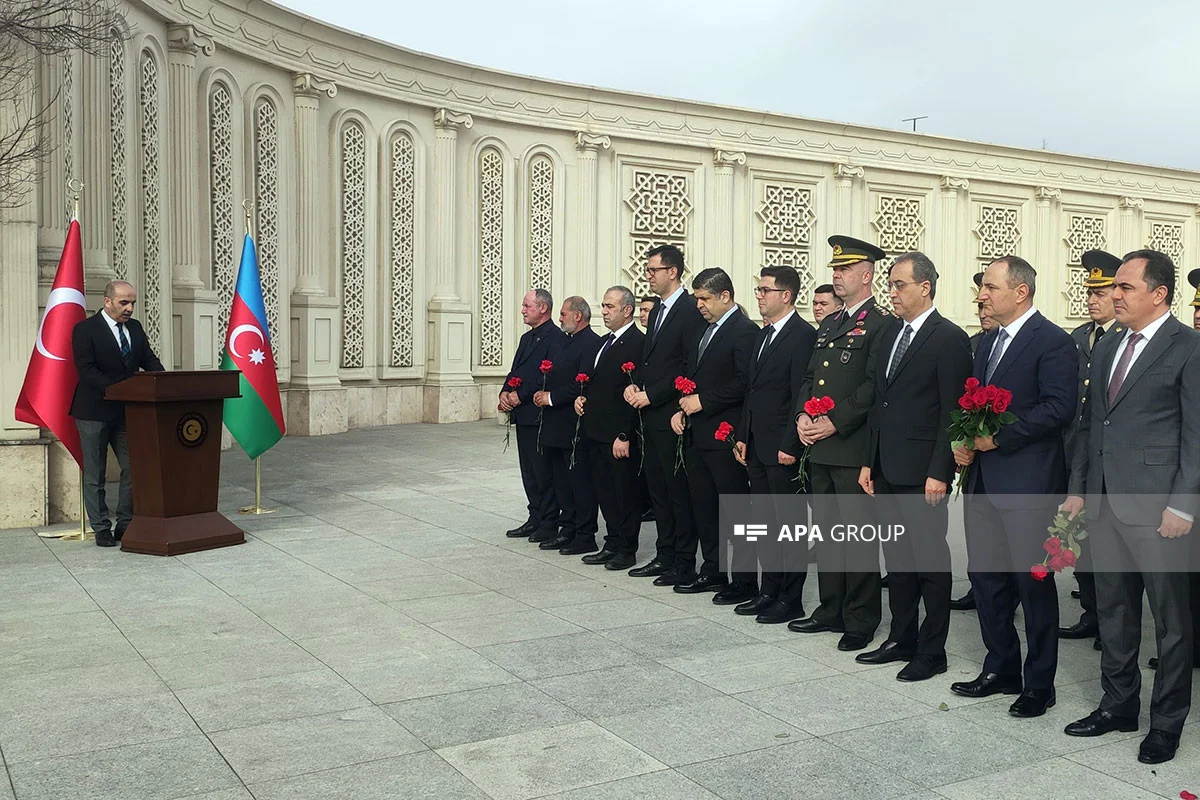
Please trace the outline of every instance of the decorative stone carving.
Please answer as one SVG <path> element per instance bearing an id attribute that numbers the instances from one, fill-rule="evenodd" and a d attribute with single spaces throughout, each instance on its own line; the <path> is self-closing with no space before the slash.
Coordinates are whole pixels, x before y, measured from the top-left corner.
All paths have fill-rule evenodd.
<path id="1" fill-rule="evenodd" d="M 726 167 L 731 168 L 736 165 L 744 166 L 747 163 L 746 154 L 742 152 L 732 152 L 719 149 L 715 149 L 713 155 L 714 165 L 718 167 Z"/>
<path id="2" fill-rule="evenodd" d="M 940 185 L 943 191 L 950 192 L 960 191 L 966 193 L 969 189 L 969 179 L 950 176 L 943 176 L 940 180 Z"/>
<path id="3" fill-rule="evenodd" d="M 126 126 L 126 52 L 124 38 L 116 35 L 110 43 L 110 132 L 112 143 L 110 154 L 110 168 L 112 188 L 112 261 L 115 277 L 120 280 L 131 280 L 129 273 L 127 167 Z"/>
<path id="4" fill-rule="evenodd" d="M 813 207 L 813 193 L 811 187 L 775 182 L 763 182 L 760 202 L 754 212 L 759 223 L 760 243 L 762 255 L 760 266 L 792 266 L 800 273 L 801 287 L 798 302 L 808 303 L 814 280 L 810 267 L 810 256 L 812 244 L 812 232 L 816 217 Z"/>
<path id="5" fill-rule="evenodd" d="M 554 235 L 554 164 L 548 156 L 538 155 L 529 161 L 527 178 L 529 203 L 527 225 L 529 240 L 527 250 L 528 276 L 528 287 L 551 289 L 553 271 Z"/>
<path id="6" fill-rule="evenodd" d="M 1121 198 L 1120 197 L 1119 206 L 1122 209 L 1134 209 L 1141 210 L 1144 206 L 1144 200 L 1139 197 L 1126 196 Z"/>
<path id="7" fill-rule="evenodd" d="M 1057 201 L 1062 199 L 1062 190 L 1056 187 L 1040 186 L 1035 188 L 1035 198 L 1040 201 Z"/>
<path id="8" fill-rule="evenodd" d="M 211 57 L 215 51 L 215 43 L 211 38 L 197 30 L 193 25 L 187 24 L 167 26 L 167 42 L 169 51 L 194 55 L 201 53 L 207 57 Z"/>
<path id="9" fill-rule="evenodd" d="M 1146 247 L 1159 251 L 1170 257 L 1178 271 L 1175 296 L 1176 306 L 1175 313 L 1182 319 L 1187 319 L 1188 304 L 1192 296 L 1186 277 L 1188 270 L 1184 263 L 1184 226 L 1180 223 L 1161 221 L 1151 221 Z"/>
<path id="10" fill-rule="evenodd" d="M 389 255 L 390 275 L 390 313 L 391 330 L 390 366 L 395 367 L 412 367 L 414 363 L 414 304 L 413 299 L 415 259 L 416 181 L 416 151 L 412 136 L 401 130 L 393 136 L 390 149 L 390 251 Z"/>
<path id="11" fill-rule="evenodd" d="M 277 364 L 281 362 L 281 351 L 287 344 L 277 337 L 278 332 L 280 267 L 279 259 L 280 219 L 279 199 L 280 191 L 280 147 L 279 114 L 273 99 L 263 96 L 255 102 L 253 111 L 254 205 L 256 243 L 264 301 Z"/>
<path id="12" fill-rule="evenodd" d="M 337 96 L 338 88 L 334 81 L 319 78 L 311 73 L 293 73 L 293 91 L 297 96 L 315 98 L 322 94 L 332 99 Z"/>
<path id="13" fill-rule="evenodd" d="M 62 54 L 62 80 L 59 101 L 62 120 L 62 130 L 61 155 L 64 165 L 64 173 L 68 180 L 74 179 L 78 180 L 80 176 L 75 173 L 74 152 L 74 67 L 75 55 L 71 50 Z M 74 211 L 74 199 L 68 191 L 64 211 L 64 219 L 70 220 Z"/>
<path id="14" fill-rule="evenodd" d="M 354 119 L 343 124 L 341 135 L 341 218 L 343 342 L 341 367 L 345 369 L 355 369 L 365 367 L 365 292 L 366 270 L 366 138 L 363 126 Z"/>
<path id="15" fill-rule="evenodd" d="M 160 141 L 159 67 L 153 54 L 147 50 L 142 53 L 139 66 L 139 145 L 141 186 L 142 268 L 141 287 L 144 303 L 141 317 L 148 340 L 156 351 L 162 352 L 162 282 L 160 228 L 161 199 L 160 192 L 161 147 Z"/>
<path id="16" fill-rule="evenodd" d="M 1068 247 L 1068 268 L 1064 295 L 1068 301 L 1067 317 L 1074 319 L 1088 318 L 1086 288 L 1082 285 L 1087 271 L 1081 266 L 1081 258 L 1084 252 L 1093 249 L 1106 249 L 1106 220 L 1103 216 L 1080 214 L 1069 214 L 1068 219 L 1068 232 L 1064 239 Z"/>
<path id="17" fill-rule="evenodd" d="M 836 178 L 840 180 L 850 181 L 856 179 L 860 180 L 865 179 L 865 171 L 863 167 L 844 163 L 840 163 L 835 165 L 834 173 Z"/>
<path id="18" fill-rule="evenodd" d="M 870 221 L 876 232 L 877 245 L 890 256 L 874 266 L 873 289 L 876 300 L 890 310 L 891 305 L 887 287 L 889 269 L 894 260 L 893 256 L 920 249 L 921 238 L 924 228 L 922 199 L 917 197 L 878 194 L 876 212 Z"/>
<path id="19" fill-rule="evenodd" d="M 210 251 L 212 267 L 212 285 L 218 295 L 218 326 L 215 337 L 218 355 L 223 349 L 236 278 L 234 221 L 233 154 L 233 113 L 231 92 L 224 82 L 216 82 L 211 87 L 208 100 L 209 112 L 209 179 L 210 195 L 209 202 L 211 221 Z"/>
<path id="20" fill-rule="evenodd" d="M 603 135 L 598 135 L 580 131 L 575 136 L 577 149 L 583 151 L 588 150 L 595 151 L 599 149 L 611 150 L 611 141 L 610 137 Z"/>
<path id="21" fill-rule="evenodd" d="M 473 117 L 469 114 L 455 112 L 445 108 L 439 108 L 434 113 L 434 125 L 438 128 L 457 128 L 462 127 L 468 129 L 473 126 Z"/>
<path id="22" fill-rule="evenodd" d="M 650 292 L 644 275 L 645 254 L 648 249 L 664 244 L 673 244 L 682 250 L 688 241 L 688 221 L 693 208 L 690 196 L 690 181 L 688 176 L 676 173 L 635 169 L 632 176 L 632 184 L 623 201 L 629 213 L 629 228 L 631 240 L 630 259 L 624 271 L 638 297 Z"/>
<path id="23" fill-rule="evenodd" d="M 1020 209 L 1010 206 L 980 204 L 978 220 L 973 230 L 978 239 L 978 259 L 986 264 L 1002 256 L 1014 254 L 1022 235 L 1019 227 Z"/>
<path id="24" fill-rule="evenodd" d="M 495 147 L 488 147 L 480 153 L 478 167 L 478 203 L 480 270 L 480 366 L 501 366 L 503 362 L 503 266 L 504 244 L 504 167 L 502 155 Z"/>

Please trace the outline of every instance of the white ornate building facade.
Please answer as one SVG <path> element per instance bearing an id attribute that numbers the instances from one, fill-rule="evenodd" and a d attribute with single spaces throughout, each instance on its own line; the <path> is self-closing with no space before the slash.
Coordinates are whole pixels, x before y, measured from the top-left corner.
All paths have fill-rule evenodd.
<path id="1" fill-rule="evenodd" d="M 316 435 L 389 424 L 472 420 L 494 414 L 494 398 L 523 327 L 517 310 L 524 291 L 537 285 L 597 302 L 609 284 L 643 287 L 642 253 L 665 241 L 682 246 L 692 267 L 723 266 L 732 272 L 744 306 L 760 266 L 785 262 L 801 270 L 805 295 L 827 279 L 825 237 L 840 232 L 872 240 L 891 253 L 921 248 L 940 268 L 939 308 L 966 328 L 975 328 L 970 276 L 995 256 L 1015 252 L 1031 260 L 1041 275 L 1037 306 L 1065 326 L 1086 317 L 1079 259 L 1092 246 L 1120 253 L 1149 244 L 1169 253 L 1184 271 L 1200 262 L 1200 174 L 825 122 L 549 82 L 450 62 L 353 35 L 260 0 L 126 0 L 132 36 L 114 40 L 107 55 L 46 59 L 30 92 L 55 103 L 52 155 L 26 205 L 0 211 L 0 447 L 0 528 L 77 515 L 77 473 L 59 444 L 13 418 L 13 409 L 67 228 L 67 178 L 84 181 L 80 208 L 90 309 L 109 279 L 128 279 L 140 290 L 140 318 L 165 364 L 176 369 L 214 369 L 218 364 L 249 204 L 290 435 Z"/>

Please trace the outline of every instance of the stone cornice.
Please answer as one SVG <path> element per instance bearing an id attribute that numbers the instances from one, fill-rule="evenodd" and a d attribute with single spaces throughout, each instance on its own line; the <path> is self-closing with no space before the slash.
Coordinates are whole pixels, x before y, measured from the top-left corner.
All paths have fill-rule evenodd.
<path id="1" fill-rule="evenodd" d="M 365 93 L 432 108 L 446 107 L 475 116 L 573 133 L 583 127 L 617 137 L 651 140 L 683 146 L 707 148 L 713 140 L 726 142 L 750 153 L 831 164 L 852 159 L 856 164 L 899 172 L 949 174 L 1001 184 L 1036 185 L 1055 183 L 1115 195 L 1132 194 L 1194 205 L 1200 197 L 1200 173 L 966 141 L 931 135 L 843 124 L 548 81 L 441 59 L 348 32 L 262 0 L 127 0 L 142 5 L 156 15 L 176 22 L 200 22 L 225 48 L 294 72 L 318 71 L 335 77 L 341 85 Z"/>

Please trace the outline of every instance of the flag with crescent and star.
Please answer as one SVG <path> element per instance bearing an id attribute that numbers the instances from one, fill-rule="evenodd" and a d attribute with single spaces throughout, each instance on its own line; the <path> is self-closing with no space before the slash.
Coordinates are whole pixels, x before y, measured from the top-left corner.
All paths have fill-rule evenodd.
<path id="1" fill-rule="evenodd" d="M 86 307 L 80 225 L 72 219 L 54 280 L 37 333 L 24 382 L 16 403 L 15 418 L 20 421 L 46 428 L 53 432 L 82 467 L 82 451 L 78 431 L 70 414 L 70 407 L 78 382 L 78 374 L 74 359 L 72 337 L 74 326 L 86 318 Z"/>
<path id="2" fill-rule="evenodd" d="M 286 432 L 260 279 L 255 247 L 251 236 L 246 234 L 220 368 L 227 370 L 240 370 L 240 397 L 224 400 L 224 424 L 249 458 L 255 459 L 272 447 Z"/>

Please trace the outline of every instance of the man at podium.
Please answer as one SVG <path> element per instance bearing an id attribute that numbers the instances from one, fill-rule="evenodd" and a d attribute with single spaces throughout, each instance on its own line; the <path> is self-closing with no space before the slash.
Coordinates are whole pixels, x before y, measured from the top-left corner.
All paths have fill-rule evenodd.
<path id="1" fill-rule="evenodd" d="M 79 379 L 70 410 L 80 435 L 83 458 L 84 505 L 98 546 L 111 547 L 118 543 L 132 518 L 133 505 L 124 403 L 105 399 L 105 389 L 142 371 L 163 371 L 164 367 L 153 350 L 140 323 L 132 317 L 137 298 L 135 288 L 126 281 L 111 281 L 105 287 L 102 311 L 77 324 L 73 331 L 73 353 Z M 114 527 L 106 505 L 105 482 L 108 447 L 113 449 L 120 467 L 120 480 Z"/>

